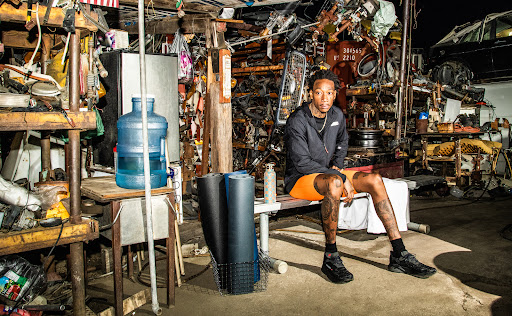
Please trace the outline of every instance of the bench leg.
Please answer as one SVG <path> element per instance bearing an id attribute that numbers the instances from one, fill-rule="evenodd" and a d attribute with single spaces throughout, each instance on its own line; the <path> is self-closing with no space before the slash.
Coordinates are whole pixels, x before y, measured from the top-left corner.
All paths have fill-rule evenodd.
<path id="1" fill-rule="evenodd" d="M 270 264 L 271 267 L 277 272 L 281 274 L 285 273 L 287 271 L 288 267 L 287 263 L 281 260 L 275 259 L 268 256 L 269 250 L 268 240 L 269 238 L 269 213 L 260 213 L 260 247 L 264 255 Z"/>
<path id="2" fill-rule="evenodd" d="M 261 213 L 260 216 L 260 248 L 264 254 L 268 255 L 269 251 L 268 241 L 269 235 L 269 214 L 267 213 Z"/>

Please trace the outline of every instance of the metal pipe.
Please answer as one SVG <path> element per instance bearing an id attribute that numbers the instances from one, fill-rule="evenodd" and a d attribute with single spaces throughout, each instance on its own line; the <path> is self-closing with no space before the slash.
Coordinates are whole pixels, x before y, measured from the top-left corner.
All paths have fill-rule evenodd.
<path id="1" fill-rule="evenodd" d="M 263 36 L 260 36 L 246 40 L 244 40 L 231 44 L 227 47 L 232 46 L 230 47 L 243 44 L 250 42 L 256 41 L 262 39 L 263 39 L 274 36 L 292 31 L 293 30 L 286 30 L 284 31 L 275 33 Z M 300 27 L 304 29 L 305 29 L 318 24 L 321 22 L 316 22 L 306 25 Z"/>
<path id="2" fill-rule="evenodd" d="M 260 224 L 259 222 L 260 228 L 260 247 L 263 253 L 268 254 L 269 252 L 268 240 L 269 234 L 269 217 L 268 213 L 261 213 L 260 216 Z"/>
<path id="3" fill-rule="evenodd" d="M 80 177 L 80 165 L 81 161 L 80 152 L 80 130 L 69 130 L 70 167 L 70 198 L 71 208 L 70 221 L 75 224 L 81 222 L 80 212 Z M 71 35 L 70 52 L 70 67 L 69 71 L 70 75 L 69 92 L 69 106 L 70 112 L 79 112 L 80 96 L 80 81 L 79 77 L 80 59 L 80 31 L 76 29 L 76 33 Z"/>
<path id="4" fill-rule="evenodd" d="M 397 111 L 397 121 L 396 126 L 395 139 L 401 139 L 402 117 L 406 92 L 406 67 L 408 67 L 407 52 L 407 43 L 409 36 L 410 12 L 410 0 L 404 0 L 403 7 L 403 25 L 401 45 L 401 53 L 400 76 L 400 84 L 398 104 Z"/>
<path id="5" fill-rule="evenodd" d="M 50 311 L 54 312 L 63 311 L 70 308 L 68 307 L 70 306 L 54 304 L 52 305 L 27 305 L 22 307 L 22 309 L 29 311 Z"/>
<path id="6" fill-rule="evenodd" d="M 51 42 L 51 37 L 47 34 L 43 34 L 42 37 L 41 61 L 41 71 L 43 74 L 47 74 L 47 60 L 48 60 L 50 56 Z M 46 9 L 49 10 L 51 9 Z"/>
<path id="7" fill-rule="evenodd" d="M 408 222 L 410 223 L 407 223 L 407 229 L 419 232 L 426 234 L 429 234 L 430 230 L 430 226 L 426 224 L 421 224 L 412 222 Z"/>
<path id="8" fill-rule="evenodd" d="M 273 269 L 280 274 L 282 274 L 286 273 L 288 268 L 288 264 L 284 261 L 277 259 L 273 259 L 275 258 L 268 257 L 270 264 Z"/>
<path id="9" fill-rule="evenodd" d="M 50 133 L 47 131 L 42 131 L 41 134 L 40 147 L 41 145 L 41 173 L 39 179 L 41 181 L 49 181 L 50 179 L 51 164 L 50 153 L 51 144 L 50 141 Z"/>
<path id="10" fill-rule="evenodd" d="M 69 170 L 70 182 L 70 223 L 77 224 L 81 222 L 80 199 L 80 130 L 69 130 L 70 172 Z M 70 244 L 70 265 L 69 269 L 71 274 L 73 295 L 73 311 L 74 315 L 85 316 L 85 287 L 84 276 L 83 245 L 82 241 Z M 71 35 L 70 41 L 69 68 L 69 107 L 71 112 L 79 112 L 80 94 L 79 67 L 80 61 L 80 30 L 77 29 L 75 33 Z"/>
<path id="11" fill-rule="evenodd" d="M 151 285 L 152 309 L 156 315 L 162 315 L 162 310 L 159 306 L 157 292 L 156 269 L 153 234 L 152 211 L 150 172 L 149 150 L 148 137 L 147 106 L 146 76 L 145 53 L 145 46 L 139 46 L 140 76 L 142 127 L 143 149 L 143 158 L 145 190 L 146 218 L 149 260 Z M 144 13 L 144 0 L 138 0 L 138 16 L 139 42 L 144 43 L 145 34 Z"/>

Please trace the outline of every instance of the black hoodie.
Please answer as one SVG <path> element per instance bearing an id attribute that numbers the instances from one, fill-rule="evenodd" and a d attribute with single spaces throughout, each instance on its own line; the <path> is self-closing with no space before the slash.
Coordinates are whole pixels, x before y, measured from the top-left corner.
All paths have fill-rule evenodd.
<path id="1" fill-rule="evenodd" d="M 334 169 L 329 168 L 334 165 L 342 170 L 344 167 L 344 159 L 346 156 L 348 148 L 348 137 L 345 118 L 342 111 L 338 107 L 332 106 L 327 113 L 327 119 L 323 139 L 316 128 L 316 122 L 309 108 L 309 103 L 303 103 L 303 105 L 297 108 L 289 117 L 285 126 L 284 139 L 287 152 L 285 178 L 284 182 L 285 192 L 290 192 L 298 179 L 305 175 L 315 173 L 327 173 L 340 175 L 345 182 L 346 177 Z"/>

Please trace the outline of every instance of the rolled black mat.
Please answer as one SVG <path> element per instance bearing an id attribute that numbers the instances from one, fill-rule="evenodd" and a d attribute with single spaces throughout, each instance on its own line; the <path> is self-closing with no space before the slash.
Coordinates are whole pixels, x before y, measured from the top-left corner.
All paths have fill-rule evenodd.
<path id="1" fill-rule="evenodd" d="M 241 294 L 253 292 L 254 288 L 254 202 L 254 177 L 246 174 L 229 175 L 228 227 L 228 255 L 230 282 L 227 289 L 233 294 Z"/>
<path id="2" fill-rule="evenodd" d="M 259 254 L 257 242 L 255 226 L 254 228 L 254 253 L 253 257 L 254 263 L 254 283 L 258 282 L 260 279 L 259 258 Z M 226 186 L 226 195 L 229 202 L 229 177 L 233 175 L 247 174 L 247 170 L 239 170 L 229 173 L 224 173 L 225 182 Z"/>
<path id="3" fill-rule="evenodd" d="M 201 221 L 206 243 L 219 267 L 219 277 L 222 288 L 226 288 L 225 284 L 227 280 L 227 256 L 228 248 L 227 244 L 228 226 L 228 213 L 224 175 L 219 173 L 211 173 L 197 178 L 198 190 L 198 195 Z"/>

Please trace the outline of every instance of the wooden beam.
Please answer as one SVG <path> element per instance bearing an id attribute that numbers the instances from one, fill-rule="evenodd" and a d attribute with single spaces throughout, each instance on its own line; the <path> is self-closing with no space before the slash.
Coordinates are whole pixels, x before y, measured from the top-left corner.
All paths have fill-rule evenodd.
<path id="1" fill-rule="evenodd" d="M 145 27 L 147 33 L 156 34 L 174 34 L 179 27 L 185 33 L 205 33 L 207 25 L 213 18 L 203 15 L 199 17 L 195 17 L 191 15 L 186 15 L 181 19 L 175 17 L 169 18 L 165 18 L 161 20 L 147 22 Z M 133 25 L 127 26 L 122 26 L 122 29 L 126 31 L 130 34 L 138 34 L 138 25 L 137 24 Z"/>
<path id="2" fill-rule="evenodd" d="M 0 113 L 0 129 L 6 131 L 40 130 L 55 130 L 59 129 L 74 130 L 90 130 L 96 128 L 96 113 L 91 111 L 79 112 L 77 113 L 69 112 L 68 116 L 74 123 L 76 127 L 72 127 L 63 114 L 59 112 L 6 112 Z"/>
<path id="3" fill-rule="evenodd" d="M 31 39 L 28 31 L 10 30 L 8 31 L 3 31 L 1 35 L 1 40 L 5 47 L 12 47 L 26 49 L 35 49 L 37 42 L 37 35 L 35 38 Z M 56 45 L 53 37 L 51 37 L 49 33 L 43 33 L 43 40 L 47 37 L 50 37 L 50 41 L 49 43 L 51 49 Z M 58 43 L 62 43 L 60 36 L 56 38 Z M 41 44 L 43 47 L 45 43 L 44 41 Z"/>
<path id="4" fill-rule="evenodd" d="M 210 117 L 211 122 L 216 122 L 213 124 L 213 129 L 211 137 L 211 152 L 212 172 L 228 173 L 233 171 L 232 140 L 232 116 L 231 103 L 219 103 L 220 86 L 220 82 L 215 82 L 210 85 L 210 104 L 211 108 Z"/>
<path id="5" fill-rule="evenodd" d="M 25 23 L 27 14 L 27 4 L 23 3 L 17 8 L 4 1 L 0 6 L 0 20 L 2 23 L 6 22 Z M 44 26 L 57 27 L 62 27 L 64 19 L 64 12 L 59 8 L 52 8 L 47 24 Z M 83 14 L 79 13 L 75 13 L 75 27 L 81 29 L 86 29 L 93 32 L 97 31 L 97 27 L 87 20 L 85 18 Z M 42 23 L 46 10 L 46 6 L 39 5 L 39 9 L 38 14 L 40 22 Z M 90 14 L 93 19 L 97 20 L 98 18 L 96 12 L 91 12 Z M 35 13 L 32 13 L 32 18 L 35 22 Z M 34 5 L 33 10 L 37 7 Z"/>
<path id="6" fill-rule="evenodd" d="M 219 11 L 220 8 L 210 5 L 205 5 L 186 2 L 183 5 L 182 10 L 186 12 L 193 12 L 200 13 L 215 12 Z M 175 0 L 168 1 L 162 0 L 145 0 L 146 8 L 149 4 L 151 9 L 153 7 L 156 9 L 161 9 L 176 10 L 176 5 L 177 1 Z M 137 6 L 139 2 L 136 0 L 121 0 L 118 2 L 122 5 L 126 5 Z"/>
<path id="7" fill-rule="evenodd" d="M 61 230 L 61 226 L 46 228 L 39 226 L 37 228 L 15 232 L 11 232 L 4 234 L 0 234 L 0 256 L 50 247 L 54 245 Z M 82 220 L 81 224 L 74 224 L 68 223 L 64 224 L 58 245 L 62 245 L 72 243 L 92 240 L 99 237 L 98 221 L 94 220 Z"/>
<path id="8" fill-rule="evenodd" d="M 32 49 L 36 47 L 37 41 L 37 36 L 29 42 L 29 31 L 20 31 L 10 30 L 8 31 L 2 31 L 2 43 L 7 47 L 12 47 L 28 49 Z"/>
<path id="9" fill-rule="evenodd" d="M 123 300 L 123 315 L 126 315 L 149 302 L 151 302 L 151 293 L 149 288 L 141 291 Z M 114 307 L 109 307 L 109 308 L 99 313 L 98 316 L 111 316 L 115 315 L 115 311 Z"/>

